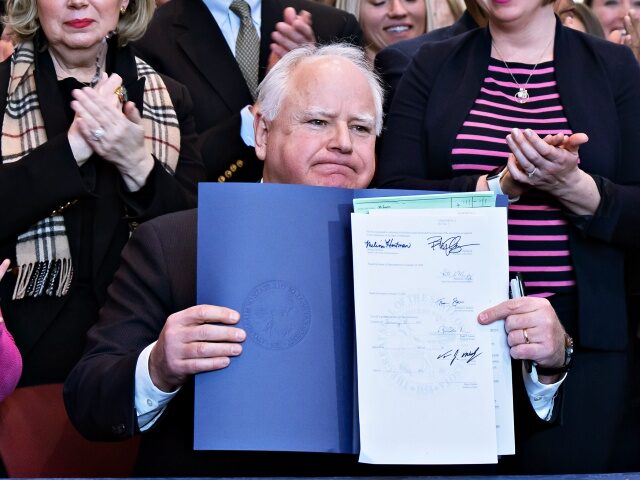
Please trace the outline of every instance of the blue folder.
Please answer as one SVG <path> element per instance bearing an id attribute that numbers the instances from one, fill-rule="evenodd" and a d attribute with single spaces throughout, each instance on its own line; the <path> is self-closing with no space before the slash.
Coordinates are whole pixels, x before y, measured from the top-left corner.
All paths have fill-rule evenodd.
<path id="1" fill-rule="evenodd" d="M 197 375 L 195 390 L 194 445 L 195 450 L 243 450 L 358 453 L 359 447 L 355 362 L 353 287 L 351 252 L 350 216 L 353 198 L 406 195 L 426 192 L 387 190 L 354 190 L 293 185 L 259 184 L 200 184 L 199 193 L 197 272 L 197 300 L 199 304 L 223 305 L 240 311 L 241 319 L 238 325 L 248 331 L 242 355 L 233 359 L 227 369 Z"/>

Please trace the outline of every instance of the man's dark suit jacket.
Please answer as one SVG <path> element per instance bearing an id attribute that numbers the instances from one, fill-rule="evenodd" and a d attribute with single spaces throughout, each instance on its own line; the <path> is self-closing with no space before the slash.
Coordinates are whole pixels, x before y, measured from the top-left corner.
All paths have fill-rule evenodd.
<path id="1" fill-rule="evenodd" d="M 393 97 L 399 81 L 402 76 L 409 65 L 413 57 L 424 43 L 431 42 L 441 41 L 461 34 L 478 27 L 478 25 L 468 11 L 465 11 L 461 17 L 451 26 L 440 28 L 424 34 L 412 39 L 400 41 L 386 47 L 377 54 L 375 58 L 375 69 L 380 75 L 387 89 L 387 94 L 385 98 L 385 112 L 387 111 Z"/>
<path id="2" fill-rule="evenodd" d="M 638 381 L 638 374 L 630 370 L 629 330 L 625 294 L 624 247 L 637 250 L 640 246 L 640 163 L 637 159 L 640 145 L 640 69 L 630 49 L 563 27 L 557 19 L 554 50 L 555 77 L 564 111 L 573 132 L 587 132 L 590 141 L 580 148 L 581 168 L 595 179 L 601 196 L 600 208 L 589 218 L 567 215 L 570 222 L 569 241 L 577 282 L 577 305 L 569 311 L 577 318 L 568 319 L 568 330 L 577 342 L 576 362 L 563 388 L 563 427 L 534 437 L 523 447 L 531 454 L 523 456 L 529 473 L 549 471 L 555 464 L 565 472 L 606 471 L 640 468 L 638 435 L 628 437 L 636 453 L 620 458 L 616 444 L 630 424 L 624 416 L 629 410 L 629 387 Z M 477 96 L 487 72 L 492 39 L 487 29 L 477 29 L 444 41 L 425 44 L 418 52 L 400 82 L 388 116 L 377 171 L 377 184 L 395 188 L 416 188 L 452 191 L 474 190 L 479 175 L 454 176 L 452 170 L 452 149 L 457 135 Z"/>
<path id="3" fill-rule="evenodd" d="M 202 156 L 210 181 L 258 181 L 262 176 L 262 162 L 256 158 L 253 148 L 245 145 L 240 136 L 240 109 L 254 102 L 237 63 L 214 18 L 202 0 L 180 0 L 169 2 L 157 10 L 145 36 L 134 45 L 138 55 L 149 63 L 156 71 L 166 74 L 187 86 L 193 99 L 196 129 L 200 137 Z M 354 15 L 308 0 L 262 0 L 261 24 L 260 81 L 264 77 L 270 51 L 271 35 L 277 22 L 282 20 L 283 9 L 293 7 L 298 11 L 305 9 L 312 14 L 313 29 L 319 42 L 345 41 L 361 45 L 361 31 Z"/>
<path id="4" fill-rule="evenodd" d="M 95 440 L 113 440 L 124 439 L 138 433 L 134 403 L 135 368 L 140 351 L 157 339 L 167 317 L 171 314 L 194 305 L 196 300 L 196 260 L 197 210 L 189 210 L 159 217 L 140 226 L 135 232 L 123 252 L 121 265 L 108 292 L 108 299 L 100 313 L 100 321 L 88 334 L 87 349 L 83 357 L 69 376 L 65 385 L 65 403 L 72 422 L 85 437 Z M 155 425 L 143 435 L 137 473 L 143 476 L 286 476 L 402 475 L 496 473 L 496 466 L 370 466 L 356 463 L 356 457 L 351 455 L 238 452 L 193 452 L 193 419 L 194 383 L 191 379 L 176 395 Z M 538 419 L 526 396 L 520 370 L 514 367 L 514 384 L 516 429 L 520 430 L 520 425 L 537 425 L 545 429 L 549 425 Z M 507 462 L 503 468 L 511 468 Z"/>

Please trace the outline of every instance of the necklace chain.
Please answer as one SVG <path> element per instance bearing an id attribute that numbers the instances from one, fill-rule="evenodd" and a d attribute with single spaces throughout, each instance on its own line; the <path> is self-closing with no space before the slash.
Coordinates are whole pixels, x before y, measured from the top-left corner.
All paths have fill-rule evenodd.
<path id="1" fill-rule="evenodd" d="M 518 91 L 514 95 L 518 103 L 524 104 L 530 99 L 527 88 L 534 72 L 544 57 L 544 55 L 553 40 L 554 36 L 552 36 L 542 52 L 538 61 L 534 66 L 529 75 L 525 83 L 521 85 L 516 79 L 504 57 L 504 56 L 499 49 L 496 43 L 492 39 L 492 44 L 511 77 L 518 88 Z"/>
<path id="2" fill-rule="evenodd" d="M 95 72 L 92 78 L 89 82 L 81 82 L 82 84 L 94 88 L 100 79 L 103 66 L 106 60 L 107 48 L 108 50 L 107 41 L 117 32 L 111 31 L 102 39 L 97 52 L 95 62 Z M 51 54 L 55 68 L 65 74 L 69 77 L 74 77 L 59 61 L 54 54 Z M 67 78 L 58 75 L 58 79 Z"/>

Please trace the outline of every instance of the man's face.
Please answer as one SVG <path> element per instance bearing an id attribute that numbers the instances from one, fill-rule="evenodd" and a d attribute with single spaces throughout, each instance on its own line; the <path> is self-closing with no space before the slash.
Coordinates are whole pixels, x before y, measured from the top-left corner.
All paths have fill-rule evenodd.
<path id="1" fill-rule="evenodd" d="M 339 57 L 319 57 L 302 62 L 296 66 L 291 76 L 278 114 L 272 122 L 265 120 L 258 107 L 255 112 L 256 153 L 259 158 L 265 161 L 263 177 L 265 182 L 315 185 L 348 188 L 366 188 L 370 182 L 375 169 L 375 103 L 371 89 L 364 75 L 348 61 Z"/>

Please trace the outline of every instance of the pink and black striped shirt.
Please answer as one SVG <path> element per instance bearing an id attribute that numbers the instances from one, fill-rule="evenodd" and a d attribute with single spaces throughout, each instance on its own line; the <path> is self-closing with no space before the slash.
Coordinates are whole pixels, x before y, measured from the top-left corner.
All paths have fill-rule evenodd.
<path id="1" fill-rule="evenodd" d="M 568 135 L 572 133 L 562 105 L 556 85 L 553 62 L 540 63 L 533 71 L 533 65 L 510 63 L 509 68 L 522 88 L 532 72 L 531 78 L 526 87 L 531 98 L 523 105 L 516 101 L 515 94 L 519 88 L 502 62 L 491 57 L 487 74 L 480 91 L 457 137 L 452 151 L 454 175 L 486 173 L 506 163 L 510 152 L 504 137 L 514 128 L 530 128 L 543 137 L 547 134 L 563 133 Z M 527 294 L 546 297 L 559 293 L 569 293 L 575 289 L 575 277 L 569 247 L 567 220 L 559 204 L 553 197 L 535 189 L 521 196 L 518 202 L 510 205 L 508 218 L 510 272 L 523 272 Z"/>

